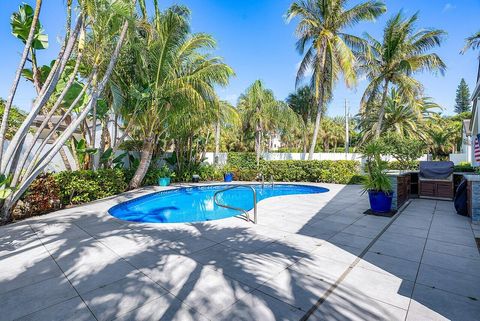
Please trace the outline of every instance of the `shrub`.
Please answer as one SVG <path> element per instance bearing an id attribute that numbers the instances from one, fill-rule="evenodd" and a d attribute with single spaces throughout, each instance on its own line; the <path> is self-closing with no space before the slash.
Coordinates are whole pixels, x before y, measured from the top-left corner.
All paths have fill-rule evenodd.
<path id="1" fill-rule="evenodd" d="M 198 169 L 197 173 L 200 177 L 200 180 L 205 181 L 222 181 L 223 177 L 224 171 L 212 165 L 208 164 L 202 164 Z"/>
<path id="2" fill-rule="evenodd" d="M 14 215 L 14 219 L 29 217 L 31 216 L 44 214 L 60 208 L 61 204 L 60 197 L 61 191 L 52 173 L 46 173 L 38 176 L 32 183 L 26 192 L 13 210 Z"/>
<path id="3" fill-rule="evenodd" d="M 125 171 L 120 169 L 103 169 L 95 171 L 90 170 L 72 171 L 73 172 L 67 171 L 61 172 L 55 175 L 55 179 L 58 185 L 61 186 L 61 201 L 63 205 L 79 204 L 96 200 L 121 193 L 127 188 L 127 183 Z"/>
<path id="4" fill-rule="evenodd" d="M 391 170 L 418 170 L 419 168 L 419 161 L 413 160 L 415 161 L 411 161 L 400 163 L 402 162 L 396 161 L 392 161 L 388 163 L 388 169 Z"/>
<path id="5" fill-rule="evenodd" d="M 310 160 L 302 160 L 298 161 L 292 160 L 287 160 L 285 161 L 270 161 L 261 163 L 262 170 L 267 180 L 271 175 L 275 181 L 285 181 L 289 182 L 294 181 L 319 182 L 345 184 L 359 183 L 360 167 L 359 162 L 342 160 L 340 161 L 334 161 L 326 160 L 322 161 Z"/>
<path id="6" fill-rule="evenodd" d="M 256 157 L 255 153 L 250 153 L 246 152 L 246 153 L 231 152 L 228 154 L 227 161 L 227 165 L 242 170 L 247 170 L 245 169 L 253 170 L 257 168 L 256 161 Z"/>
<path id="7" fill-rule="evenodd" d="M 475 172 L 475 168 L 470 164 L 472 163 L 466 162 L 462 162 L 454 166 L 454 171 L 459 172 Z"/>

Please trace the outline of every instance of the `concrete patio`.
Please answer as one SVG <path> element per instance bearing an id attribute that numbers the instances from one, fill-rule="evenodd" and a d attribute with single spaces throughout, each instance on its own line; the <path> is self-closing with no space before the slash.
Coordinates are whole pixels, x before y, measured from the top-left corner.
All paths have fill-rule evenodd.
<path id="1" fill-rule="evenodd" d="M 413 200 L 396 219 L 362 215 L 368 207 L 368 197 L 360 195 L 360 187 L 325 184 L 320 184 L 330 189 L 329 193 L 271 198 L 258 203 L 259 225 L 236 218 L 193 224 L 152 224 L 124 222 L 109 216 L 106 210 L 116 204 L 160 188 L 143 189 L 117 197 L 27 220 L 0 228 L 0 320 L 229 320 L 444 320 L 480 320 L 480 258 L 469 219 L 456 215 L 451 202 L 428 200 Z"/>

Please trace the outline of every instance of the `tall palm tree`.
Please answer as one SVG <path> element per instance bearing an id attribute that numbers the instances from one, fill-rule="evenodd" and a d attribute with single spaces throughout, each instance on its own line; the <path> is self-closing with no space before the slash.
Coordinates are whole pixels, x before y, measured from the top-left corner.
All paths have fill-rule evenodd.
<path id="1" fill-rule="evenodd" d="M 139 187 L 149 167 L 155 146 L 159 138 L 168 131 L 170 125 L 175 126 L 179 125 L 178 117 L 183 117 L 183 124 L 193 121 L 192 114 L 198 115 L 212 110 L 217 101 L 214 86 L 219 85 L 226 85 L 233 74 L 232 68 L 223 63 L 221 59 L 210 55 L 207 50 L 214 48 L 216 44 L 211 36 L 204 34 L 191 34 L 188 20 L 190 13 L 186 7 L 173 6 L 164 12 L 157 11 L 153 22 L 149 24 L 142 24 L 135 37 L 124 56 L 125 61 L 123 66 L 131 66 L 123 70 L 125 77 L 130 80 L 131 95 L 135 97 L 135 109 L 125 120 L 134 124 L 133 132 L 143 141 L 140 163 L 129 185 L 131 189 Z"/>
<path id="2" fill-rule="evenodd" d="M 297 44 L 297 49 L 303 56 L 297 75 L 297 86 L 310 69 L 313 73 L 311 80 L 317 102 L 317 111 L 313 135 L 308 158 L 312 159 L 320 126 L 322 114 L 326 102 L 331 99 L 334 86 L 341 73 L 348 87 L 356 83 L 355 64 L 356 60 L 352 49 L 357 49 L 363 47 L 364 41 L 358 37 L 345 33 L 345 29 L 353 26 L 362 21 L 373 20 L 386 11 L 384 3 L 380 1 L 366 1 L 347 9 L 347 0 L 297 0 L 290 7 L 287 13 L 287 21 L 300 17 L 296 30 L 298 39 Z"/>
<path id="3" fill-rule="evenodd" d="M 378 119 L 375 130 L 375 136 L 378 137 L 382 131 L 389 86 L 393 85 L 404 95 L 413 100 L 421 96 L 423 85 L 412 76 L 424 71 L 439 72 L 443 75 L 446 68 L 445 64 L 437 54 L 428 52 L 434 48 L 440 46 L 442 40 L 446 33 L 439 29 L 416 29 L 415 25 L 418 19 L 418 13 L 406 19 L 400 11 L 388 21 L 385 28 L 382 42 L 375 40 L 371 35 L 366 35 L 369 45 L 367 49 L 359 55 L 360 65 L 360 70 L 364 71 L 370 81 L 362 97 L 361 106 L 362 111 L 373 106 L 375 100 L 381 95 L 378 111 Z"/>
<path id="4" fill-rule="evenodd" d="M 275 98 L 273 93 L 270 89 L 266 89 L 262 81 L 257 80 L 248 88 L 245 93 L 240 96 L 238 104 L 238 107 L 247 123 L 246 122 L 246 127 L 253 128 L 255 135 L 255 143 L 256 161 L 258 166 L 260 160 L 260 156 L 262 151 L 262 143 L 266 128 L 271 121 L 272 118 L 276 115 L 277 107 L 279 103 Z"/>

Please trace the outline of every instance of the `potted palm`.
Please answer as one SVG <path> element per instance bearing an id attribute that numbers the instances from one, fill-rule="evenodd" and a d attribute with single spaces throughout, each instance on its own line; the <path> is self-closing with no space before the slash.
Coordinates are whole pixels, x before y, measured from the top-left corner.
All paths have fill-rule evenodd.
<path id="1" fill-rule="evenodd" d="M 159 186 L 169 186 L 171 182 L 171 178 L 175 176 L 175 173 L 172 171 L 170 169 L 167 165 L 163 165 L 159 170 L 158 177 L 158 182 Z"/>
<path id="2" fill-rule="evenodd" d="M 368 192 L 370 205 L 371 210 L 375 213 L 386 213 L 390 212 L 393 198 L 392 185 L 390 178 L 387 173 L 387 163 L 381 159 L 381 155 L 384 148 L 383 143 L 377 140 L 372 142 L 365 146 L 363 153 L 366 158 L 366 168 L 367 172 L 363 182 L 364 192 Z"/>

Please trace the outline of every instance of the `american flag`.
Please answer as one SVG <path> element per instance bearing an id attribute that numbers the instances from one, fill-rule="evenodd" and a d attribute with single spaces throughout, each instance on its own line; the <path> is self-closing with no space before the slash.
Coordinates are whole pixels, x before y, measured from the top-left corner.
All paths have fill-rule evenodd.
<path id="1" fill-rule="evenodd" d="M 477 134 L 477 137 L 475 138 L 474 151 L 474 156 L 476 161 L 479 162 L 480 162 L 480 134 Z"/>

